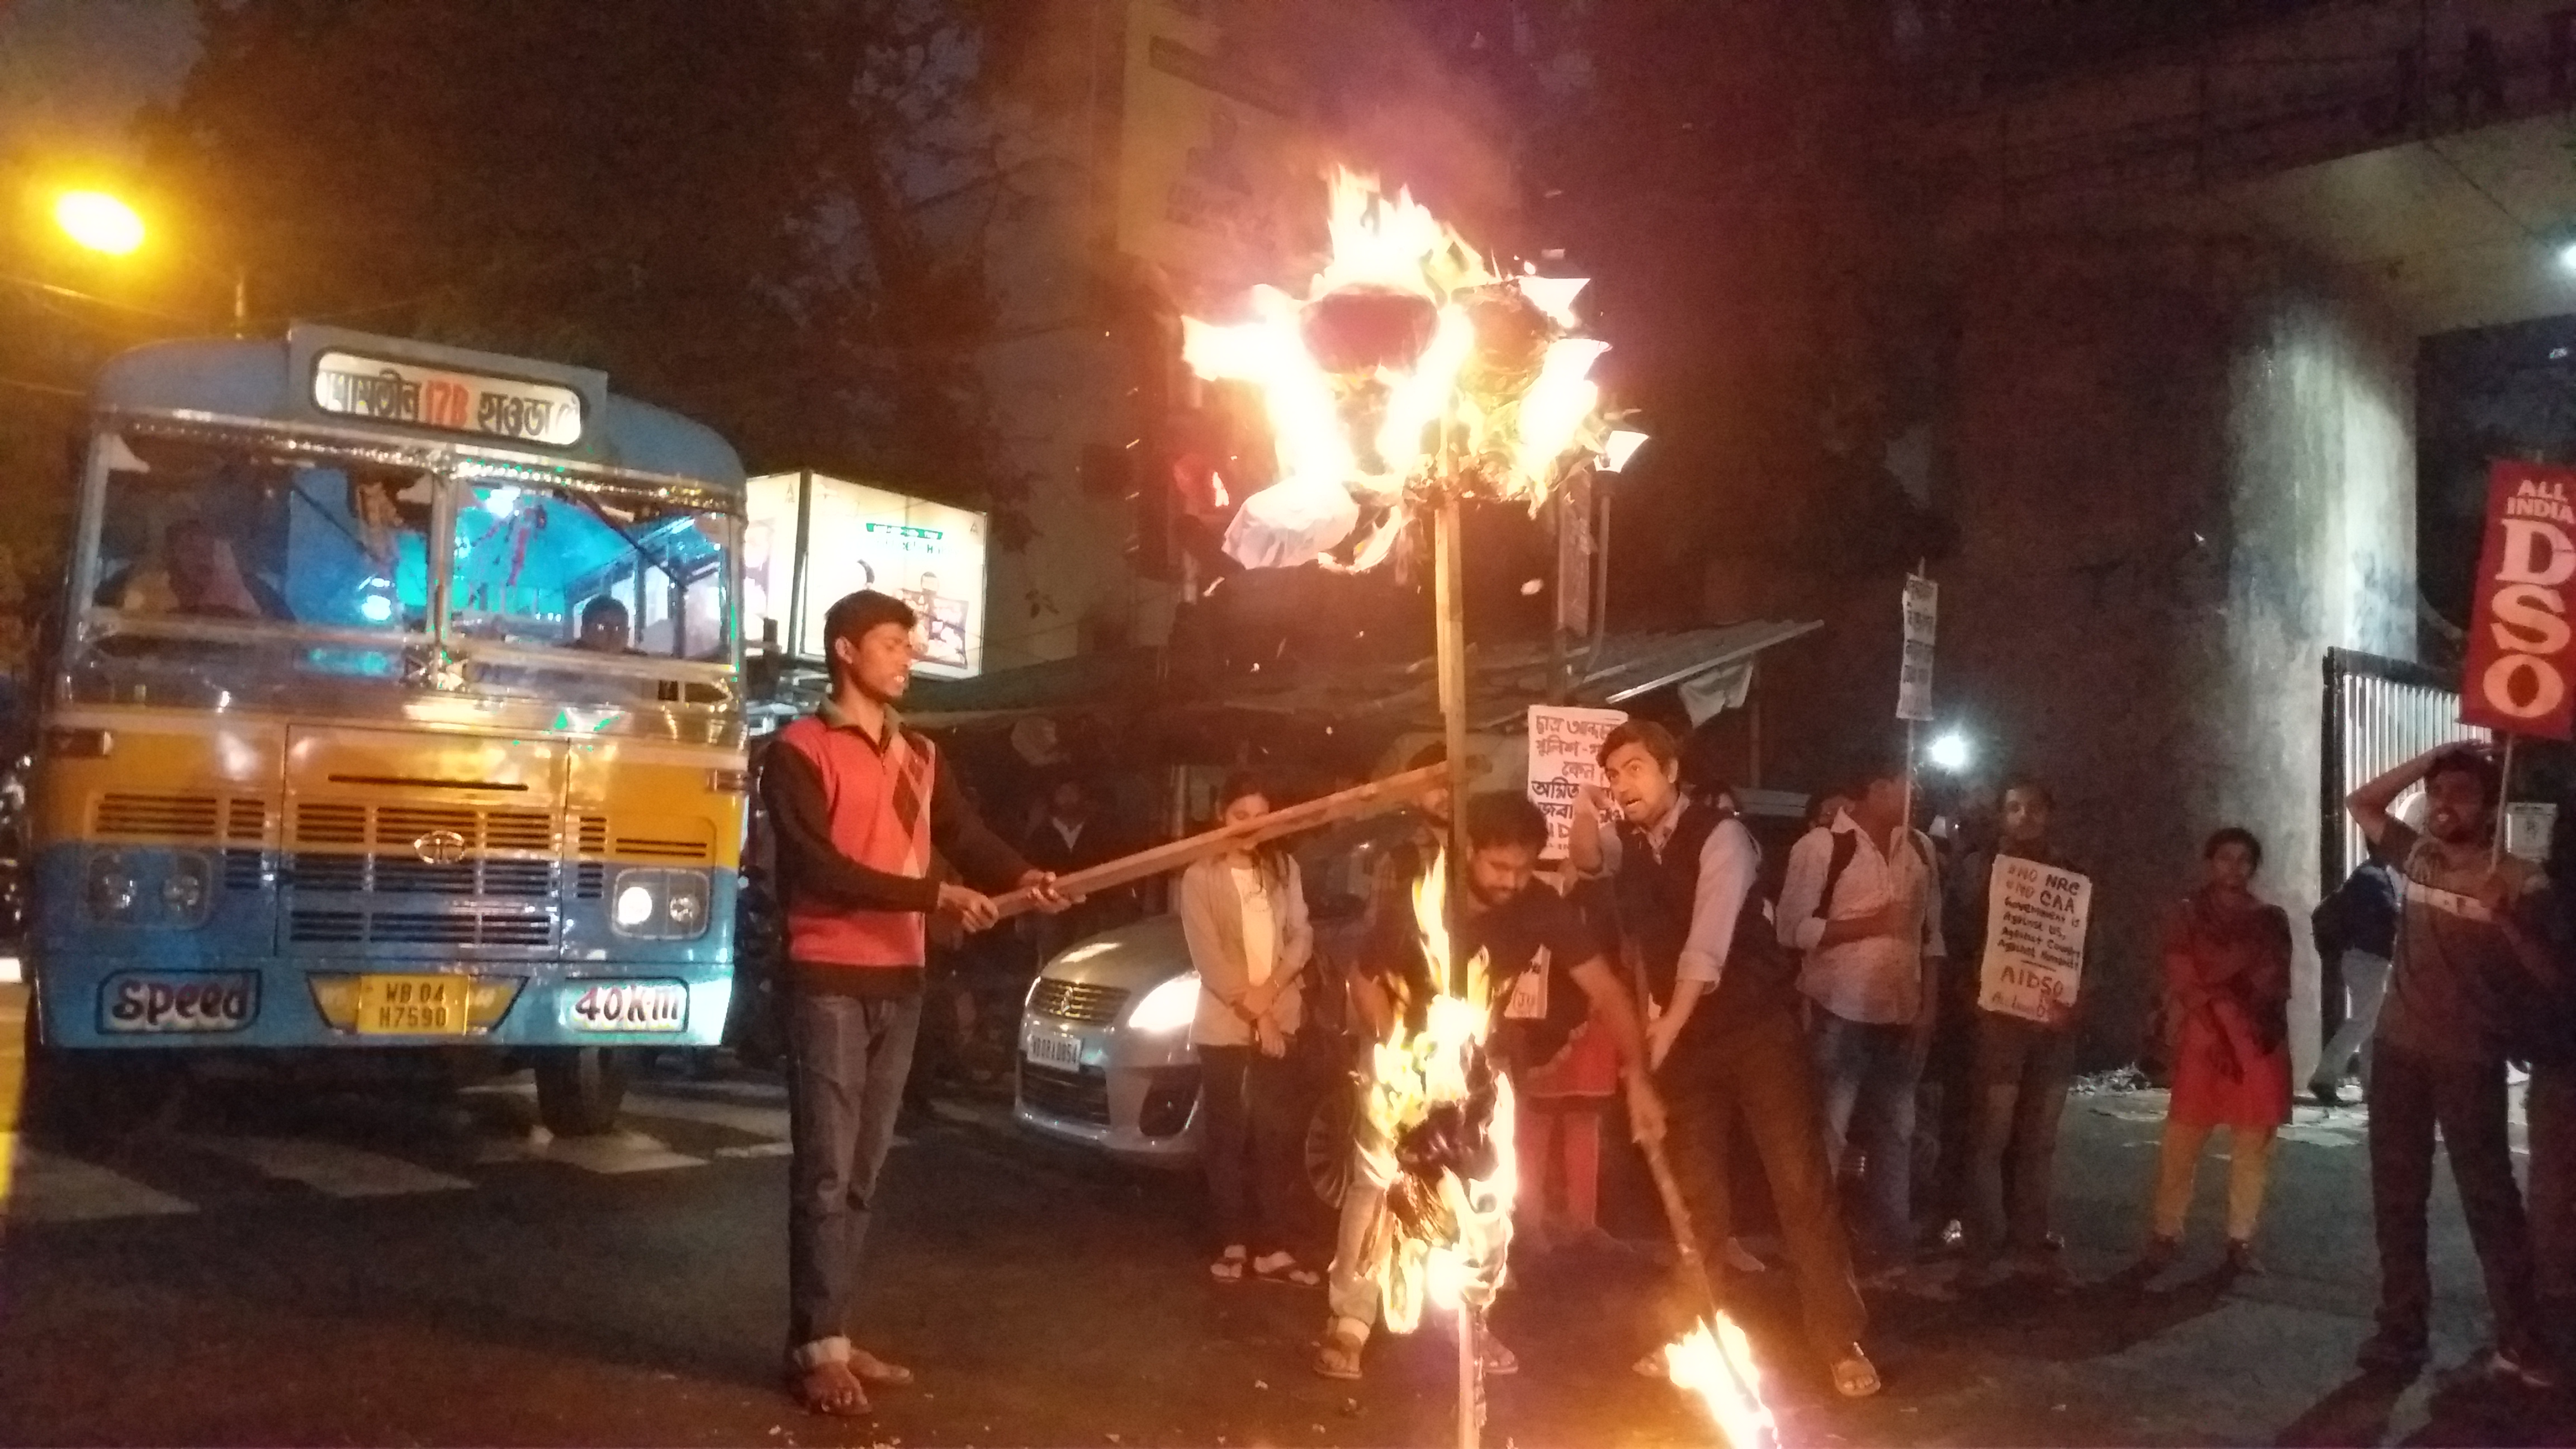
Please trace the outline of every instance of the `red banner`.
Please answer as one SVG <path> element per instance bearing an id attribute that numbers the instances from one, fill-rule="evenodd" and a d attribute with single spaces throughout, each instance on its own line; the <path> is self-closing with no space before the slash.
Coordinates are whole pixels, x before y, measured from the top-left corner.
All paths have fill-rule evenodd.
<path id="1" fill-rule="evenodd" d="M 2576 628 L 2570 621 L 2576 599 L 2576 469 L 2500 460 L 2493 467 L 2463 683 L 2461 720 L 2514 734 L 2568 739 L 2576 725 Z"/>

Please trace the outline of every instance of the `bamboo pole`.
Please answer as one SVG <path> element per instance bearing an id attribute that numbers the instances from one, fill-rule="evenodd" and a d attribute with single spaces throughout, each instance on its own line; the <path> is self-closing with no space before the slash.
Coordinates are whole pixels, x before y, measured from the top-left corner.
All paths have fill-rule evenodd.
<path id="1" fill-rule="evenodd" d="M 2499 868 L 2504 850 L 2509 813 L 2516 735 L 2507 732 L 2500 762 L 2495 817 L 2488 870 L 2491 875 Z"/>
<path id="2" fill-rule="evenodd" d="M 1052 884 L 1058 894 L 1075 899 L 1183 868 L 1198 861 L 1288 836 L 1392 810 L 1434 789 L 1450 786 L 1477 767 L 1461 771 L 1435 764 L 1278 810 L 1241 824 L 1214 829 L 1060 876 Z M 1006 919 L 1038 907 L 1037 892 L 1024 888 L 996 897 L 999 916 Z"/>
<path id="3" fill-rule="evenodd" d="M 1435 666 L 1451 792 L 1448 899 L 1453 913 L 1463 897 L 1462 887 L 1469 851 L 1465 828 L 1467 793 L 1467 707 L 1463 631 L 1463 585 L 1460 546 L 1461 511 L 1456 487 L 1443 483 L 1434 517 L 1435 593 Z M 1438 964 L 1451 982 L 1451 993 L 1463 996 L 1467 992 L 1462 967 L 1453 948 L 1453 960 Z M 1454 946 L 1457 932 L 1449 931 Z"/>

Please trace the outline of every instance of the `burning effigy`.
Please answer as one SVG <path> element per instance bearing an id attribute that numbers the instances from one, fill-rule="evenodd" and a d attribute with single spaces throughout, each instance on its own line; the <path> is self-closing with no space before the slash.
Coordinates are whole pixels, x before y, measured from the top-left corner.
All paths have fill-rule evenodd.
<path id="1" fill-rule="evenodd" d="M 1589 372 L 1608 344 L 1578 335 L 1573 304 L 1585 280 L 1498 275 L 1482 254 L 1402 190 L 1389 198 L 1373 178 L 1342 168 L 1331 178 L 1330 257 L 1300 297 L 1267 285 L 1251 289 L 1248 320 L 1226 324 L 1184 319 L 1184 360 L 1202 377 L 1248 383 L 1260 391 L 1273 437 L 1278 478 L 1246 498 L 1226 532 L 1225 551 L 1244 567 L 1287 567 L 1320 561 L 1363 570 L 1387 557 L 1422 486 L 1470 484 L 1494 496 L 1540 501 L 1570 463 L 1618 448 Z"/>
<path id="2" fill-rule="evenodd" d="M 1385 561 L 1429 504 L 1438 534 L 1440 695 L 1453 773 L 1465 762 L 1463 627 L 1456 577 L 1458 500 L 1471 494 L 1538 505 L 1576 467 L 1619 468 L 1644 435 L 1613 426 L 1591 372 L 1608 344 L 1582 335 L 1574 304 L 1587 281 L 1500 273 L 1477 248 L 1401 189 L 1387 196 L 1375 178 L 1342 167 L 1330 177 L 1329 256 L 1300 296 L 1270 285 L 1252 288 L 1240 321 L 1184 320 L 1183 360 L 1202 378 L 1247 384 L 1260 395 L 1272 436 L 1276 477 L 1246 497 L 1226 530 L 1224 552 L 1242 568 L 1321 566 L 1358 572 Z M 1414 1028 L 1402 1017 L 1372 1052 L 1357 1129 L 1356 1172 L 1386 1203 L 1366 1238 L 1359 1269 L 1379 1288 L 1388 1329 L 1413 1332 L 1431 1304 L 1458 1316 L 1461 1444 L 1473 1444 L 1482 1421 L 1480 1324 L 1505 1283 L 1518 1174 L 1512 1084 L 1488 1050 L 1495 989 L 1482 954 L 1456 962 L 1448 920 L 1449 862 L 1444 855 L 1415 883 L 1413 909 L 1434 985 Z M 1709 1318 L 1665 1351 L 1670 1378 L 1696 1393 L 1736 1449 L 1777 1441 L 1743 1333 L 1711 1304 Z M 1658 1149 L 1647 1146 L 1681 1240 L 1689 1231 Z"/>

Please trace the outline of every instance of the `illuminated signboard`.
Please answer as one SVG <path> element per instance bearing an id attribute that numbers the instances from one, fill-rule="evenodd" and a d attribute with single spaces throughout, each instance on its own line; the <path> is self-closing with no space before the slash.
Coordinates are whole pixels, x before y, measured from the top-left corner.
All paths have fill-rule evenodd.
<path id="1" fill-rule="evenodd" d="M 315 358 L 312 402 L 324 412 L 340 416 L 403 423 L 461 433 L 566 447 L 580 440 L 584 425 L 582 396 L 573 389 L 557 385 L 458 372 L 327 349 Z"/>
<path id="2" fill-rule="evenodd" d="M 922 622 L 916 635 L 917 673 L 937 678 L 969 678 L 981 672 L 985 634 L 986 515 L 817 474 L 792 472 L 749 480 L 744 548 L 746 638 L 772 637 L 792 654 L 810 658 L 822 655 L 826 612 L 834 601 L 851 592 L 872 588 L 910 603 Z M 804 560 L 801 609 L 796 598 L 798 557 Z M 797 535 L 801 514 L 805 530 L 801 549 Z"/>

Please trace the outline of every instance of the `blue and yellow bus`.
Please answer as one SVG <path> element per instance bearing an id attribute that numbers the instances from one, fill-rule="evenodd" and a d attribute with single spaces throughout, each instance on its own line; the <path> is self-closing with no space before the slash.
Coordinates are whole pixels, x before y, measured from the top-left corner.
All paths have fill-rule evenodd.
<path id="1" fill-rule="evenodd" d="M 595 371 L 316 327 L 297 327 L 282 341 L 174 341 L 112 361 L 95 387 L 62 622 L 47 644 L 29 801 L 31 897 L 26 944 L 39 1040 L 64 1082 L 102 1082 L 223 1057 L 235 1065 L 312 1063 L 321 1049 L 397 1048 L 409 1062 L 533 1064 L 543 1120 L 560 1133 L 609 1128 L 636 1048 L 714 1045 L 728 1015 L 745 788 L 738 596 L 743 473 L 734 452 L 706 427 L 615 394 Z"/>

